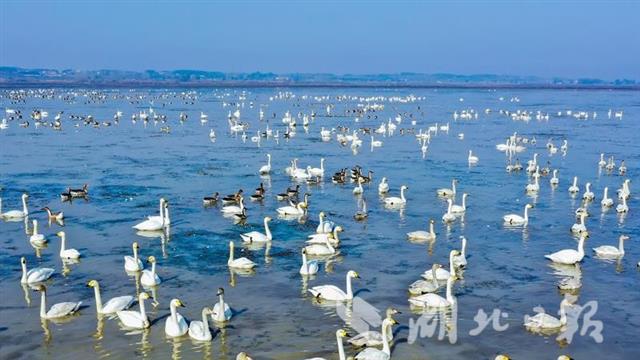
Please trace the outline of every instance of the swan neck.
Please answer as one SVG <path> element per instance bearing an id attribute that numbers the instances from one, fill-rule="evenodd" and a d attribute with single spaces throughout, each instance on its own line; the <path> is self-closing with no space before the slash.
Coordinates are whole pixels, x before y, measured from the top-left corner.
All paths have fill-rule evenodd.
<path id="1" fill-rule="evenodd" d="M 40 315 L 42 318 L 46 318 L 46 290 L 42 290 L 41 293 L 41 300 L 40 311 Z"/>
<path id="2" fill-rule="evenodd" d="M 234 246 L 232 243 L 229 248 L 229 262 L 232 262 L 234 259 Z"/>
<path id="3" fill-rule="evenodd" d="M 21 283 L 27 283 L 27 268 L 26 263 L 21 263 L 22 272 Z"/>
<path id="4" fill-rule="evenodd" d="M 405 187 L 401 188 L 401 198 L 403 202 L 406 202 L 405 195 L 404 197 L 404 192 L 405 188 L 403 188 Z"/>
<path id="5" fill-rule="evenodd" d="M 456 272 L 454 263 L 453 259 L 454 259 L 454 252 L 450 253 L 449 261 L 450 269 L 450 276 L 456 276 Z"/>
<path id="6" fill-rule="evenodd" d="M 453 281 L 451 278 L 447 281 L 446 296 L 446 300 L 451 304 L 453 304 L 454 300 L 452 293 L 452 287 Z"/>
<path id="7" fill-rule="evenodd" d="M 177 311 L 176 306 L 173 301 L 170 304 L 170 311 L 172 320 L 177 324 Z"/>
<path id="8" fill-rule="evenodd" d="M 624 254 L 624 239 L 621 237 L 619 240 L 619 244 L 618 249 L 621 254 Z"/>
<path id="9" fill-rule="evenodd" d="M 152 264 L 152 268 L 151 271 L 153 276 L 155 277 L 156 273 L 156 264 L 155 260 Z"/>
<path id="10" fill-rule="evenodd" d="M 582 257 L 584 254 L 584 245 L 585 237 L 581 237 L 579 241 L 578 248 L 578 252 Z"/>
<path id="11" fill-rule="evenodd" d="M 28 214 L 28 211 L 26 198 L 23 197 L 22 200 L 23 208 L 23 212 L 25 216 Z"/>
<path id="12" fill-rule="evenodd" d="M 348 274 L 347 273 L 346 280 L 346 281 L 347 298 L 352 300 L 353 296 L 351 280 L 351 276 Z"/>
<path id="13" fill-rule="evenodd" d="M 205 335 L 210 335 L 209 323 L 208 322 L 207 310 L 205 307 L 202 311 L 201 316 L 202 316 L 203 328 Z"/>
<path id="14" fill-rule="evenodd" d="M 607 199 L 608 197 L 608 187 L 605 187 L 604 192 L 604 199 Z"/>
<path id="15" fill-rule="evenodd" d="M 99 285 L 97 285 L 94 287 L 94 291 L 96 304 L 97 311 L 98 313 L 102 312 L 102 307 L 103 309 L 102 303 L 100 290 Z"/>
<path id="16" fill-rule="evenodd" d="M 381 334 L 382 336 L 383 345 L 383 349 L 382 351 L 388 355 L 390 355 L 390 348 L 388 340 L 388 330 L 391 325 L 387 322 L 389 321 L 385 319 L 382 324 Z"/>
<path id="17" fill-rule="evenodd" d="M 524 216 L 524 220 L 526 224 L 528 221 L 528 209 L 530 209 L 526 206 L 525 205 Z"/>
<path id="18" fill-rule="evenodd" d="M 268 222 L 266 219 L 264 222 L 266 236 L 268 240 L 272 240 L 272 234 L 269 227 Z"/>
<path id="19" fill-rule="evenodd" d="M 345 354 L 342 339 L 340 335 L 338 334 L 336 334 L 339 357 L 340 360 L 345 360 Z"/>
<path id="20" fill-rule="evenodd" d="M 430 222 L 429 231 L 432 236 L 435 236 L 434 222 Z"/>

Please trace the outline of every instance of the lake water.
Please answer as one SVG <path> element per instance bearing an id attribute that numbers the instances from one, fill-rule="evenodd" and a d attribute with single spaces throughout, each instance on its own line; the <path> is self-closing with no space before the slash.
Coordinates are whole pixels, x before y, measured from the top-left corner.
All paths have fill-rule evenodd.
<path id="1" fill-rule="evenodd" d="M 23 222 L 0 222 L 0 352 L 3 359 L 136 358 L 231 359 L 244 350 L 257 359 L 299 359 L 316 356 L 337 359 L 335 331 L 343 326 L 353 333 L 334 306 L 318 305 L 305 290 L 314 285 L 333 284 L 343 288 L 346 271 L 355 269 L 363 278 L 352 281 L 357 297 L 382 311 L 390 305 L 400 310 L 392 354 L 395 359 L 493 359 L 497 353 L 507 353 L 515 359 L 554 359 L 565 352 L 577 359 L 623 359 L 639 358 L 640 296 L 638 195 L 640 152 L 640 93 L 631 91 L 411 89 L 234 89 L 186 90 L 96 90 L 92 96 L 76 88 L 27 93 L 22 103 L 11 103 L 8 90 L 0 91 L 0 108 L 21 109 L 26 118 L 33 109 L 48 110 L 50 122 L 58 111 L 64 111 L 62 131 L 44 127 L 21 128 L 16 120 L 0 133 L 0 182 L 3 211 L 20 208 L 20 194 L 29 192 L 30 219 L 38 219 L 50 245 L 37 253 L 29 243 Z M 555 336 L 534 335 L 523 328 L 523 317 L 539 305 L 555 316 L 563 296 L 555 286 L 559 278 L 543 255 L 578 245 L 570 230 L 582 197 L 572 198 L 567 190 L 573 177 L 578 175 L 581 192 L 589 181 L 597 199 L 589 205 L 587 254 L 581 266 L 583 284 L 576 304 L 598 301 L 598 310 L 590 319 L 603 322 L 602 344 L 590 336 L 594 328 L 575 334 L 570 344 L 560 345 Z M 458 308 L 446 335 L 458 335 L 454 342 L 434 335 L 412 339 L 409 325 L 421 316 L 409 308 L 407 287 L 435 262 L 446 265 L 450 250 L 459 248 L 461 234 L 468 238 L 468 265 L 461 280 L 453 286 Z M 146 304 L 154 324 L 146 333 L 122 331 L 117 319 L 97 320 L 92 289 L 85 287 L 90 279 L 100 280 L 103 298 L 137 293 L 136 279 L 123 271 L 123 255 L 130 255 L 132 241 L 139 241 L 141 256 L 155 255 L 163 282 L 154 292 L 158 307 Z M 168 340 L 163 332 L 170 299 L 177 296 L 188 306 L 179 310 L 189 319 L 199 319 L 202 306 L 213 306 L 217 287 L 225 287 L 225 299 L 237 313 L 224 329 L 216 331 L 210 344 L 192 343 L 190 339 Z M 325 181 L 317 185 L 302 184 L 301 189 L 311 194 L 307 222 L 287 221 L 276 217 L 276 194 L 295 184 L 283 171 L 294 156 L 301 166 L 319 167 L 320 158 L 325 157 Z M 317 225 L 320 210 L 344 229 L 339 254 L 313 278 L 304 279 L 298 274 L 301 246 Z M 29 266 L 55 267 L 55 275 L 48 283 L 48 306 L 61 301 L 82 301 L 87 307 L 67 322 L 41 322 L 39 315 L 40 294 L 20 286 L 20 256 L 26 256 Z M 540 193 L 534 199 L 523 191 L 530 178 L 525 172 L 506 173 L 507 156 L 494 148 L 514 132 L 538 141 L 516 156 L 524 165 L 537 152 L 540 166 L 559 170 L 560 185 L 554 190 L 542 176 Z M 336 142 L 335 133 L 327 143 L 320 138 L 320 127 L 375 128 L 400 113 L 405 117 L 393 136 L 375 135 L 384 145 L 371 151 L 369 135 L 361 135 L 363 145 L 356 154 Z M 241 188 L 250 193 L 262 181 L 267 189 L 266 199 L 260 203 L 247 201 L 247 225 L 237 225 L 220 214 L 219 207 L 203 208 L 202 197 L 217 192 L 227 195 Z M 370 216 L 363 223 L 353 220 L 359 199 L 352 194 L 354 184 L 334 185 L 329 177 L 337 170 L 356 165 L 375 172 L 372 185 L 363 185 Z M 169 199 L 172 221 L 169 237 L 144 238 L 136 234 L 132 226 L 156 211 L 159 197 Z M 469 192 L 467 215 L 447 227 L 441 220 L 448 204 L 436 195 L 436 188 L 450 187 L 452 178 L 458 179 L 458 194 Z M 249 138 L 268 125 L 281 132 L 279 141 L 263 138 L 259 145 L 229 132 L 227 113 L 235 110 L 240 103 L 241 120 L 250 123 Z M 624 216 L 600 208 L 604 186 L 618 203 L 615 192 L 626 178 L 631 180 L 630 212 Z M 243 247 L 239 233 L 262 229 L 262 217 L 271 216 L 274 239 L 269 249 Z M 388 177 L 392 195 L 398 195 L 400 185 L 408 185 L 407 204 L 402 211 L 386 209 L 376 189 L 381 177 Z M 434 135 L 425 158 L 413 134 L 400 134 L 400 128 L 422 129 L 449 122 L 451 131 Z M 227 266 L 229 239 L 236 242 L 236 256 L 246 256 L 259 264 L 253 274 L 233 274 Z M 617 245 L 619 234 L 629 234 L 624 258 L 618 262 L 597 259 L 590 248 L 602 245 Z M 288 109 L 293 115 L 317 113 L 305 133 L 300 121 L 295 137 L 284 139 L 282 117 Z M 507 314 L 500 319 L 501 332 L 490 325 L 476 337 L 471 335 L 479 309 L 490 315 L 495 308 Z M 522 212 L 525 203 L 535 203 L 527 228 L 506 229 L 502 223 L 502 215 Z M 64 266 L 58 256 L 60 228 L 66 232 L 68 244 L 83 254 L 79 264 Z M 108 127 L 75 126 L 69 115 L 91 115 L 99 121 L 110 120 L 117 109 L 125 113 L 119 124 Z M 435 219 L 438 238 L 432 245 L 408 242 L 406 232 L 426 229 L 428 220 Z M 375 101 L 386 108 L 362 117 L 357 124 L 347 111 L 365 103 L 356 97 L 382 97 Z M 609 174 L 597 167 L 601 151 L 628 165 L 627 175 Z M 150 109 L 167 116 L 168 124 L 132 123 L 131 114 Z M 68 187 L 79 187 L 88 182 L 91 198 L 62 203 L 59 194 Z M 65 226 L 47 225 L 43 205 L 65 213 Z M 510 120 L 498 110 L 535 112 L 530 122 Z M 584 120 L 555 114 L 565 110 L 597 112 L 597 118 Z M 569 145 L 568 154 L 550 154 L 545 146 L 550 137 L 558 148 L 566 138 Z M 274 157 L 271 177 L 261 178 L 256 171 L 266 163 L 266 152 Z M 479 118 L 453 121 L 452 113 L 475 108 Z M 466 159 L 469 149 L 481 159 L 471 168 Z M 607 118 L 607 110 L 624 110 L 623 119 Z M 390 96 L 405 99 L 411 93 L 420 99 L 407 102 L 389 101 Z M 534 119 L 537 110 L 551 114 L 546 122 Z M 190 116 L 183 125 L 177 120 L 182 111 Z M 200 110 L 210 116 L 203 126 L 199 119 Z M 265 121 L 258 121 L 259 105 L 265 110 Z M 208 138 L 211 127 L 218 133 L 214 143 Z M 347 355 L 357 351 L 346 344 Z M 169 124 L 170 133 L 159 131 Z M 332 103 L 331 116 L 325 110 Z"/>

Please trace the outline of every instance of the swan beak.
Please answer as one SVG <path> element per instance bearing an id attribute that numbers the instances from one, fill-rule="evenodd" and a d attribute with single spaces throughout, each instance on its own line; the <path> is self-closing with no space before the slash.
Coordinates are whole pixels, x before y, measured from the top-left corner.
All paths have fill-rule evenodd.
<path id="1" fill-rule="evenodd" d="M 182 307 L 186 307 L 186 305 L 180 300 L 177 301 L 177 306 Z"/>

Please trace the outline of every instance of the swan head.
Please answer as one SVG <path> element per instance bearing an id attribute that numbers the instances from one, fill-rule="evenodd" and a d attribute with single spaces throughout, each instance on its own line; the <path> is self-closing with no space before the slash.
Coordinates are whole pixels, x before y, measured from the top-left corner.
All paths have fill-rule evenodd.
<path id="1" fill-rule="evenodd" d="M 320 212 L 319 217 L 324 219 L 326 215 L 324 212 Z"/>
<path id="2" fill-rule="evenodd" d="M 524 207 L 530 209 L 534 207 L 534 205 L 530 204 L 528 204 Z"/>
<path id="3" fill-rule="evenodd" d="M 500 354 L 496 356 L 494 360 L 511 360 L 511 357 L 505 354 Z"/>
<path id="4" fill-rule="evenodd" d="M 172 299 L 170 305 L 172 305 L 178 307 L 186 307 L 186 306 L 181 300 L 177 299 Z"/>
<path id="5" fill-rule="evenodd" d="M 268 216 L 264 218 L 264 221 L 269 222 L 273 219 L 272 218 Z"/>
<path id="6" fill-rule="evenodd" d="M 386 313 L 387 317 L 391 317 L 389 316 L 396 314 L 401 314 L 401 312 L 395 308 L 391 307 L 389 307 L 386 309 Z"/>
<path id="7" fill-rule="evenodd" d="M 25 200 L 29 198 L 29 195 L 25 193 L 23 193 L 21 197 L 24 201 Z"/>
<path id="8" fill-rule="evenodd" d="M 435 220 L 434 219 L 430 219 L 429 222 L 431 224 L 435 224 Z"/>
<path id="9" fill-rule="evenodd" d="M 99 286 L 99 284 L 97 280 L 90 280 L 87 284 L 87 285 L 85 286 L 94 288 Z"/>
<path id="10" fill-rule="evenodd" d="M 338 336 L 342 338 L 347 337 L 348 337 L 348 335 L 347 331 L 343 329 L 339 329 L 339 331 L 338 329 L 336 333 L 337 335 Z"/>
<path id="11" fill-rule="evenodd" d="M 402 185 L 401 188 L 401 190 L 408 190 L 409 189 L 408 186 L 404 185 Z"/>
<path id="12" fill-rule="evenodd" d="M 440 264 L 434 263 L 432 266 L 432 270 L 436 270 L 441 268 L 444 267 Z"/>
<path id="13" fill-rule="evenodd" d="M 573 360 L 573 358 L 567 355 L 562 355 L 558 356 L 557 360 Z"/>
<path id="14" fill-rule="evenodd" d="M 60 231 L 56 233 L 57 236 L 61 238 L 65 236 L 65 232 L 64 231 Z M 36 225 L 37 223 L 35 219 L 34 222 L 36 222 Z"/>
<path id="15" fill-rule="evenodd" d="M 620 235 L 619 240 L 620 240 L 624 241 L 629 239 L 630 237 L 626 235 Z"/>
<path id="16" fill-rule="evenodd" d="M 219 296 L 224 295 L 224 289 L 222 288 L 218 288 L 216 295 Z"/>
<path id="17" fill-rule="evenodd" d="M 360 275 L 355 271 L 352 270 L 348 272 L 348 276 L 352 278 L 360 278 Z"/>
<path id="18" fill-rule="evenodd" d="M 137 242 L 133 242 L 132 247 L 135 249 L 139 249 L 139 246 Z"/>
<path id="19" fill-rule="evenodd" d="M 26 259 L 25 257 L 21 257 L 21 260 L 20 261 L 22 265 L 26 265 L 27 261 L 26 263 Z"/>
<path id="20" fill-rule="evenodd" d="M 44 284 L 40 284 L 32 288 L 36 291 L 43 292 L 41 293 L 46 293 L 47 289 L 45 285 Z"/>
<path id="21" fill-rule="evenodd" d="M 147 262 L 152 264 L 155 263 L 156 263 L 156 258 L 154 256 L 150 256 L 147 258 Z"/>
<path id="22" fill-rule="evenodd" d="M 144 300 L 150 299 L 150 296 L 145 292 L 141 292 L 139 296 L 139 299 Z"/>

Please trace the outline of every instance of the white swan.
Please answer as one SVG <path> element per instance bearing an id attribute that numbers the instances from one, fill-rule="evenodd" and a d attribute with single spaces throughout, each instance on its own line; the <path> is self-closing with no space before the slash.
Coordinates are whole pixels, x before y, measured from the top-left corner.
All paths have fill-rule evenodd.
<path id="1" fill-rule="evenodd" d="M 353 299 L 353 295 L 351 281 L 352 278 L 360 278 L 359 274 L 351 269 L 346 275 L 346 292 L 336 286 L 332 285 L 322 285 L 313 287 L 308 290 L 313 296 L 319 299 L 327 300 L 332 301 L 344 301 Z"/>
<path id="2" fill-rule="evenodd" d="M 160 199 L 160 204 L 159 215 L 149 216 L 146 219 L 151 220 L 162 223 L 164 221 L 165 226 L 166 225 L 170 225 L 170 220 L 168 212 L 168 202 L 163 198 Z"/>
<path id="3" fill-rule="evenodd" d="M 460 255 L 460 252 L 457 250 L 451 250 L 449 256 L 449 272 L 441 267 L 437 268 L 435 272 L 436 280 L 444 281 L 451 277 L 456 277 L 457 275 L 454 260 L 455 257 Z M 431 268 L 421 275 L 424 279 L 429 280 L 433 280 L 434 273 Z"/>
<path id="4" fill-rule="evenodd" d="M 447 212 L 442 216 L 442 220 L 446 223 L 452 222 L 455 221 L 456 218 L 452 211 L 453 201 L 450 197 L 448 200 L 447 198 L 448 207 Z"/>
<path id="5" fill-rule="evenodd" d="M 320 160 L 320 168 L 308 168 L 308 174 L 315 177 L 323 177 L 324 175 L 324 170 L 325 172 L 324 165 L 325 160 L 326 159 L 322 158 Z"/>
<path id="6" fill-rule="evenodd" d="M 391 318 L 385 318 L 382 323 L 382 343 L 383 347 L 382 350 L 371 347 L 365 349 L 358 353 L 355 357 L 356 360 L 386 360 L 390 359 L 391 353 L 388 337 L 388 332 L 391 331 L 392 325 L 399 323 Z"/>
<path id="7" fill-rule="evenodd" d="M 628 179 L 626 179 L 623 183 L 622 187 L 621 188 L 617 190 L 619 200 L 620 199 L 621 200 L 624 198 L 629 198 L 630 196 L 630 191 L 629 184 L 630 180 Z"/>
<path id="8" fill-rule="evenodd" d="M 63 302 L 55 304 L 47 311 L 46 308 L 46 294 L 47 290 L 44 285 L 40 285 L 38 289 L 41 293 L 40 317 L 44 319 L 55 319 L 60 318 L 71 315 L 77 312 L 81 306 L 82 302 Z"/>
<path id="9" fill-rule="evenodd" d="M 479 162 L 479 158 L 476 156 L 472 154 L 472 150 L 469 150 L 468 156 L 468 160 L 469 164 L 477 164 Z"/>
<path id="10" fill-rule="evenodd" d="M 447 279 L 446 292 L 446 298 L 434 293 L 429 293 L 409 298 L 409 303 L 414 306 L 420 307 L 431 308 L 443 308 L 452 306 L 454 304 L 455 300 L 452 293 L 452 287 L 454 280 L 453 276 Z"/>
<path id="11" fill-rule="evenodd" d="M 534 175 L 534 183 L 527 184 L 525 189 L 527 193 L 536 193 L 538 192 L 540 188 L 539 181 L 539 176 L 535 176 L 535 173 Z"/>
<path id="12" fill-rule="evenodd" d="M 133 252 L 133 257 L 128 255 L 124 256 L 124 265 L 125 271 L 130 272 L 135 272 L 143 270 L 144 266 L 142 262 L 138 256 L 138 252 L 139 246 L 137 242 L 134 242 L 132 246 Z"/>
<path id="13" fill-rule="evenodd" d="M 320 222 L 316 229 L 316 233 L 319 234 L 332 233 L 335 227 L 335 223 L 331 221 L 326 221 L 326 215 L 324 212 L 320 212 L 319 217 Z"/>
<path id="14" fill-rule="evenodd" d="M 433 264 L 431 269 L 432 275 L 431 280 L 427 280 L 421 279 L 417 280 L 411 284 L 408 289 L 409 293 L 414 296 L 437 291 L 440 287 L 437 278 L 437 271 L 443 266 L 439 264 Z"/>
<path id="15" fill-rule="evenodd" d="M 244 198 L 240 197 L 239 201 L 239 205 L 229 205 L 225 206 L 221 209 L 222 213 L 232 215 L 238 214 L 242 214 L 245 208 L 244 205 Z"/>
<path id="16" fill-rule="evenodd" d="M 403 192 L 409 188 L 403 184 L 400 189 L 400 197 L 388 197 L 384 199 L 385 205 L 392 207 L 395 206 L 401 206 L 406 204 L 406 199 Z"/>
<path id="17" fill-rule="evenodd" d="M 606 208 L 613 206 L 614 202 L 613 203 L 613 199 L 608 197 L 608 187 L 605 187 L 604 190 L 603 198 L 601 201 L 601 205 L 604 207 L 608 207 Z"/>
<path id="18" fill-rule="evenodd" d="M 606 165 L 606 161 L 604 159 L 604 155 L 606 154 L 602 153 L 600 155 L 600 160 L 598 164 L 599 167 L 605 167 Z"/>
<path id="19" fill-rule="evenodd" d="M 317 273 L 319 269 L 319 264 L 317 260 L 313 260 L 309 261 L 307 259 L 306 253 L 307 255 L 306 249 L 302 248 L 302 264 L 300 268 L 299 273 L 302 275 L 313 275 Z"/>
<path id="20" fill-rule="evenodd" d="M 264 234 L 257 231 L 253 231 L 246 233 L 240 235 L 243 241 L 247 243 L 262 242 L 268 242 L 272 240 L 272 234 L 269 228 L 268 224 L 272 219 L 268 216 L 264 218 L 264 222 L 265 232 Z"/>
<path id="21" fill-rule="evenodd" d="M 570 193 L 574 194 L 578 192 L 579 192 L 579 186 L 578 188 L 577 183 L 578 179 L 577 177 L 578 176 L 574 177 L 572 185 L 568 189 Z"/>
<path id="22" fill-rule="evenodd" d="M 32 234 L 29 239 L 29 241 L 33 244 L 38 245 L 42 245 L 46 243 L 47 241 L 44 235 L 39 233 L 38 230 L 38 221 L 34 218 L 32 222 L 33 224 L 33 230 Z"/>
<path id="23" fill-rule="evenodd" d="M 584 243 L 589 234 L 582 233 L 578 245 L 578 250 L 570 249 L 566 249 L 544 256 L 548 259 L 556 263 L 570 265 L 580 262 L 584 256 Z"/>
<path id="24" fill-rule="evenodd" d="M 228 266 L 232 268 L 241 269 L 250 269 L 254 268 L 257 264 L 245 257 L 237 258 L 239 259 L 234 259 L 234 242 L 230 240 L 229 245 L 229 253 Z"/>
<path id="25" fill-rule="evenodd" d="M 306 205 L 304 202 L 300 202 L 294 206 L 291 205 L 282 207 L 276 209 L 279 215 L 284 216 L 301 216 L 305 214 L 306 210 Z"/>
<path id="26" fill-rule="evenodd" d="M 585 223 L 585 219 L 587 215 L 585 212 L 581 212 L 579 216 L 579 221 L 576 223 L 572 225 L 571 230 L 572 233 L 580 233 L 587 232 L 587 229 Z"/>
<path id="27" fill-rule="evenodd" d="M 50 278 L 54 272 L 54 269 L 48 268 L 34 268 L 27 271 L 27 262 L 25 257 L 21 257 L 20 263 L 21 262 L 22 271 L 21 284 L 35 284 L 43 282 Z"/>
<path id="28" fill-rule="evenodd" d="M 559 184 L 559 178 L 557 176 L 558 170 L 556 169 L 553 170 L 553 175 L 551 179 L 550 180 L 550 184 L 554 186 Z"/>
<path id="29" fill-rule="evenodd" d="M 98 314 L 112 314 L 129 308 L 133 304 L 135 297 L 130 295 L 120 296 L 112 298 L 103 305 L 101 297 L 100 287 L 97 280 L 90 280 L 86 286 L 91 287 L 95 290 L 94 291 L 96 305 L 96 309 Z"/>
<path id="30" fill-rule="evenodd" d="M 363 194 L 364 190 L 362 186 L 362 181 L 360 177 L 358 177 L 358 184 L 352 191 L 353 194 L 355 195 L 359 195 Z"/>
<path id="31" fill-rule="evenodd" d="M 321 256 L 332 255 L 336 253 L 336 249 L 333 246 L 328 236 L 323 239 L 325 240 L 323 244 L 318 243 L 314 243 L 305 247 L 304 249 L 308 255 L 317 255 Z"/>
<path id="32" fill-rule="evenodd" d="M 383 339 L 381 331 L 370 330 L 358 334 L 348 340 L 349 343 L 356 347 L 375 347 L 383 345 Z M 386 309 L 386 319 L 393 319 L 393 315 L 401 313 L 397 309 L 390 307 Z M 387 332 L 387 341 L 391 342 L 393 340 L 393 336 L 392 332 Z"/>
<path id="33" fill-rule="evenodd" d="M 228 321 L 232 318 L 233 314 L 232 310 L 229 306 L 224 300 L 224 289 L 220 287 L 217 292 L 218 302 L 214 306 L 212 310 L 211 316 L 214 321 L 219 322 L 223 322 Z"/>
<path id="34" fill-rule="evenodd" d="M 429 231 L 415 231 L 407 233 L 407 236 L 409 240 L 432 241 L 436 239 L 436 234 L 434 228 L 435 222 L 433 219 L 429 220 Z"/>
<path id="35" fill-rule="evenodd" d="M 204 307 L 201 313 L 202 321 L 195 320 L 190 322 L 188 332 L 190 338 L 197 341 L 212 341 L 212 335 L 209 326 L 208 320 L 208 316 L 212 311 L 209 307 Z"/>
<path id="36" fill-rule="evenodd" d="M 617 205 L 616 208 L 616 212 L 619 213 L 625 213 L 629 211 L 628 204 L 627 206 L 627 201 L 626 197 L 623 197 L 622 199 L 622 203 Z"/>
<path id="37" fill-rule="evenodd" d="M 324 244 L 328 241 L 334 246 L 338 245 L 340 241 L 339 237 L 339 233 L 343 232 L 343 228 L 340 226 L 336 226 L 331 233 L 313 234 L 308 236 L 309 240 L 306 241 L 306 243 L 311 244 Z"/>
<path id="38" fill-rule="evenodd" d="M 455 256 L 453 259 L 453 264 L 458 267 L 464 267 L 467 265 L 466 254 L 467 239 L 463 236 L 459 236 L 462 242 L 460 253 L 460 254 Z"/>
<path id="39" fill-rule="evenodd" d="M 543 312 L 538 313 L 534 316 L 526 318 L 524 324 L 525 328 L 530 331 L 536 331 L 556 329 L 561 328 L 566 325 L 567 321 L 566 312 L 565 307 L 571 306 L 571 304 L 567 299 L 563 299 L 560 304 L 560 319 L 558 319 L 553 316 Z"/>
<path id="40" fill-rule="evenodd" d="M 271 154 L 267 154 L 267 158 L 268 160 L 267 164 L 262 166 L 259 170 L 259 174 L 264 175 L 269 174 L 271 171 Z"/>
<path id="41" fill-rule="evenodd" d="M 526 226 L 528 223 L 528 210 L 534 207 L 530 204 L 525 205 L 524 213 L 524 217 L 521 216 L 516 214 L 510 214 L 503 216 L 503 220 L 505 224 L 515 226 L 522 225 Z"/>
<path id="42" fill-rule="evenodd" d="M 386 194 L 389 190 L 389 187 L 386 176 L 381 179 L 381 181 L 378 186 L 378 193 L 382 195 L 382 194 Z"/>
<path id="43" fill-rule="evenodd" d="M 583 194 L 582 198 L 587 201 L 589 201 L 593 200 L 595 196 L 593 192 L 590 189 L 591 183 L 587 182 L 585 186 L 586 188 L 585 192 Z"/>
<path id="44" fill-rule="evenodd" d="M 61 246 L 59 254 L 61 259 L 68 259 L 72 260 L 77 259 L 79 258 L 81 254 L 78 250 L 72 248 L 68 249 L 66 247 L 66 235 L 64 231 L 57 232 L 57 236 L 61 238 Z"/>
<path id="45" fill-rule="evenodd" d="M 156 274 L 156 260 L 154 256 L 149 256 L 147 260 L 148 263 L 151 263 L 151 270 L 147 269 L 143 270 L 141 276 L 140 280 L 142 285 L 146 287 L 151 287 L 159 285 L 162 281 L 160 277 Z"/>
<path id="46" fill-rule="evenodd" d="M 460 214 L 466 212 L 466 199 L 468 195 L 467 193 L 463 193 L 462 198 L 462 204 L 460 205 L 455 205 L 457 204 L 452 205 L 451 210 L 452 213 L 456 214 Z"/>
<path id="47" fill-rule="evenodd" d="M 177 312 L 177 307 L 184 307 L 184 304 L 178 299 L 172 299 L 170 302 L 170 316 L 166 319 L 165 324 L 165 334 L 170 337 L 179 337 L 185 335 L 188 331 L 189 328 L 186 321 L 182 315 Z"/>
<path id="48" fill-rule="evenodd" d="M 160 216 L 150 216 L 145 220 L 133 226 L 133 228 L 139 231 L 155 231 L 162 230 L 166 227 L 164 212 L 165 208 L 164 203 L 162 198 L 161 203 L 160 209 L 161 213 Z"/>
<path id="49" fill-rule="evenodd" d="M 456 185 L 457 181 L 458 180 L 454 179 L 452 181 L 452 186 L 449 190 L 449 188 L 441 188 L 437 190 L 437 195 L 444 197 L 451 197 L 455 195 L 456 193 Z"/>
<path id="50" fill-rule="evenodd" d="M 620 235 L 619 240 L 618 248 L 610 245 L 605 245 L 594 248 L 593 249 L 597 256 L 604 258 L 619 258 L 623 257 L 625 253 L 624 248 L 624 241 L 629 239 L 629 237 L 625 235 Z"/>
<path id="51" fill-rule="evenodd" d="M 11 220 L 21 219 L 27 216 L 28 216 L 29 213 L 27 205 L 27 199 L 30 197 L 25 193 L 26 194 L 22 194 L 21 198 L 22 200 L 23 210 L 11 210 L 4 213 L 2 213 L 2 210 L 1 205 L 2 203 L 0 198 L 0 218 Z"/>
<path id="52" fill-rule="evenodd" d="M 118 311 L 116 314 L 124 326 L 124 327 L 132 329 L 144 329 L 149 327 L 150 323 L 146 314 L 145 307 L 145 300 L 150 298 L 146 292 L 143 292 L 138 295 L 139 311 L 133 311 L 129 310 L 123 311 Z"/>

